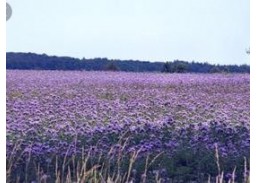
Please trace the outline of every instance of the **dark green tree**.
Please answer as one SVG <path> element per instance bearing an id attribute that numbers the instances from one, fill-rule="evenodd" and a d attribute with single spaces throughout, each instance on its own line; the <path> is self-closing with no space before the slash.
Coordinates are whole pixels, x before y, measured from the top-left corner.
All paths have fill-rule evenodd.
<path id="1" fill-rule="evenodd" d="M 183 73 L 188 72 L 188 64 L 186 62 L 180 61 L 173 61 L 175 62 L 171 63 L 171 72 L 174 73 Z"/>
<path id="2" fill-rule="evenodd" d="M 221 71 L 218 66 L 214 66 L 210 69 L 210 73 L 217 73 L 221 72 Z"/>
<path id="3" fill-rule="evenodd" d="M 108 63 L 106 67 L 106 70 L 109 71 L 118 71 L 119 69 L 116 64 L 112 61 Z"/>
<path id="4" fill-rule="evenodd" d="M 169 73 L 171 72 L 171 63 L 169 62 L 165 62 L 163 65 L 162 72 Z"/>

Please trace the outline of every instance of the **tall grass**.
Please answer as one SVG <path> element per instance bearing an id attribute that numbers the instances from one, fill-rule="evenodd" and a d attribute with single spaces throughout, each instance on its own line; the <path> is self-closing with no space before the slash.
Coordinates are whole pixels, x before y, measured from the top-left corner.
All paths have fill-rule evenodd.
<path id="1" fill-rule="evenodd" d="M 181 174 L 177 177 L 169 177 L 173 172 L 168 172 L 164 173 L 159 170 L 154 170 L 162 167 L 165 163 L 160 164 L 160 159 L 166 160 L 163 151 L 155 155 L 149 154 L 144 158 L 140 153 L 140 149 L 129 154 L 124 151 L 126 145 L 126 141 L 122 145 L 120 140 L 119 143 L 119 153 L 115 157 L 112 153 L 114 147 L 110 147 L 109 153 L 95 156 L 93 151 L 86 151 L 83 149 L 79 156 L 71 155 L 73 156 L 68 156 L 68 150 L 63 158 L 55 154 L 47 163 L 41 162 L 29 152 L 27 158 L 23 159 L 21 155 L 25 153 L 24 151 L 17 157 L 18 150 L 20 147 L 21 143 L 17 143 L 7 161 L 7 172 L 6 170 L 7 178 L 7 183 L 19 182 L 30 183 L 92 183 L 164 183 L 189 182 L 191 183 L 196 182 L 235 183 L 240 182 L 245 183 L 249 183 L 250 179 L 248 163 L 246 157 L 244 157 L 243 169 L 243 175 L 238 175 L 242 172 L 237 172 L 237 168 L 235 165 L 231 172 L 224 172 L 219 153 L 218 145 L 216 145 L 213 154 L 217 174 L 208 174 L 208 170 L 205 172 L 201 172 L 205 174 L 201 179 L 193 180 L 182 178 L 187 174 Z M 230 176 L 225 178 L 225 173 Z M 236 178 L 238 177 L 243 177 L 242 180 Z M 170 160 L 167 159 L 168 164 Z M 166 171 L 173 171 L 171 169 Z"/>

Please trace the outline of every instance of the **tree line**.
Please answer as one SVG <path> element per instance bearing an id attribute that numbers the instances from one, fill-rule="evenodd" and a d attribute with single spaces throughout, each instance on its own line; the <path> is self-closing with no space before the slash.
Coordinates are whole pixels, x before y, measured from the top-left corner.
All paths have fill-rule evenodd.
<path id="1" fill-rule="evenodd" d="M 154 62 L 134 60 L 113 60 L 105 58 L 81 59 L 69 57 L 65 57 L 49 56 L 45 54 L 25 53 L 18 53 L 10 52 L 6 54 L 6 65 L 7 69 L 37 70 L 74 70 L 97 71 L 107 70 L 114 71 L 144 72 L 155 72 L 178 73 L 219 73 L 223 72 L 228 73 L 250 73 L 250 66 L 245 64 L 243 65 L 217 65 L 206 63 L 194 62 L 190 62 L 178 60 L 163 62 Z"/>

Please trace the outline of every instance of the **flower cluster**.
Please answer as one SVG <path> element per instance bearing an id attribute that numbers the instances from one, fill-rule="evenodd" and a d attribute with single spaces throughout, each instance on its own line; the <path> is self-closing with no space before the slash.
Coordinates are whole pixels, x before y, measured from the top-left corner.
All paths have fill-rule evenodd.
<path id="1" fill-rule="evenodd" d="M 173 158 L 185 151 L 200 154 L 213 152 L 215 144 L 218 144 L 219 150 L 222 157 L 249 157 L 250 142 L 249 133 L 249 114 L 250 86 L 248 74 L 169 74 L 104 72 L 34 71 L 7 71 L 7 159 L 11 156 L 15 147 L 19 144 L 17 151 L 25 156 L 32 155 L 46 160 L 55 155 L 66 156 L 78 155 L 84 150 L 90 151 L 96 154 L 111 154 L 116 157 L 122 147 L 128 155 L 135 151 L 140 151 L 139 156 L 144 157 L 150 154 L 164 153 L 166 158 Z"/>

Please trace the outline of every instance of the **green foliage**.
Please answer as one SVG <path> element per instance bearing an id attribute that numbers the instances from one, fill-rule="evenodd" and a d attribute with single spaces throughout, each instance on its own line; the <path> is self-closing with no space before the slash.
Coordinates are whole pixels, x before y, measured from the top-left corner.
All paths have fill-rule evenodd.
<path id="1" fill-rule="evenodd" d="M 169 62 L 165 62 L 167 63 L 164 63 L 162 71 L 163 72 L 167 73 L 171 73 L 171 63 Z"/>
<path id="2" fill-rule="evenodd" d="M 130 153 L 126 153 L 123 148 L 125 145 L 119 144 L 119 155 L 113 155 L 112 152 L 114 146 L 110 147 L 109 153 L 105 154 L 98 154 L 94 152 L 83 151 L 80 156 L 73 156 L 67 155 L 63 156 L 51 155 L 48 157 L 40 157 L 30 156 L 27 158 L 21 156 L 11 163 L 11 165 L 7 158 L 7 182 L 34 182 L 32 181 L 45 182 L 41 180 L 48 182 L 64 183 L 73 182 L 108 182 L 108 178 L 112 182 L 122 183 L 128 182 L 124 180 L 133 180 L 133 182 L 142 182 L 142 175 L 146 174 L 146 182 L 155 182 L 157 176 L 164 181 L 169 182 L 190 182 L 194 181 L 199 182 L 206 182 L 209 176 L 214 178 L 221 173 L 218 170 L 215 158 L 215 152 L 202 149 L 195 151 L 184 146 L 183 146 L 172 156 L 168 153 L 150 153 L 147 155 L 140 154 L 140 151 L 135 151 Z M 244 183 L 246 183 L 249 177 L 243 177 L 241 172 L 245 172 L 248 168 L 248 164 L 243 157 L 228 157 L 224 158 L 220 155 L 218 162 L 224 175 L 232 172 L 235 167 L 237 167 L 237 179 L 240 180 L 245 179 Z M 244 163 L 246 163 L 246 167 L 244 167 Z M 130 171 L 130 177 L 128 175 Z"/>
<path id="3" fill-rule="evenodd" d="M 117 71 L 142 72 L 155 72 L 178 73 L 183 73 L 187 72 L 194 73 L 211 73 L 220 72 L 243 73 L 250 73 L 250 65 L 215 65 L 207 63 L 180 61 L 182 60 L 176 60 L 172 62 L 155 62 L 132 60 L 110 60 L 106 58 L 101 58 L 85 59 L 87 58 L 78 59 L 70 57 L 65 57 L 49 56 L 45 54 L 40 55 L 32 53 L 6 53 L 6 65 L 7 69 L 37 70 L 75 70 L 98 71 L 106 70 Z"/>
<path id="4" fill-rule="evenodd" d="M 218 68 L 220 67 L 214 66 L 213 66 L 210 71 L 210 73 L 220 73 L 222 71 Z"/>
<path id="5" fill-rule="evenodd" d="M 113 62 L 111 62 L 107 64 L 106 69 L 108 71 L 118 71 L 119 69 L 115 63 Z"/>
<path id="6" fill-rule="evenodd" d="M 175 61 L 173 62 L 166 62 L 163 66 L 162 72 L 171 73 L 184 73 L 188 72 L 188 63 L 180 61 Z"/>

